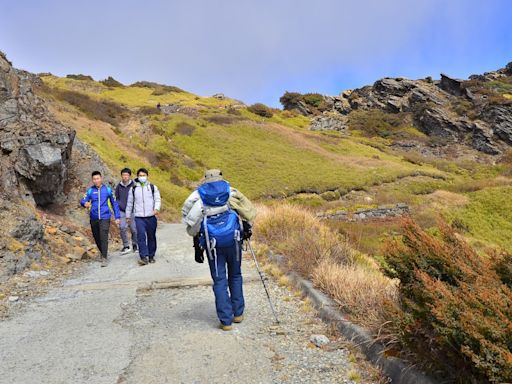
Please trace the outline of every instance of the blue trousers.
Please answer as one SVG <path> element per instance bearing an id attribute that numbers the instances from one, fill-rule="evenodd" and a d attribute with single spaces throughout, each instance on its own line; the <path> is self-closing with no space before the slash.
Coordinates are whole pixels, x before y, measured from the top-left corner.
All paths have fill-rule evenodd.
<path id="1" fill-rule="evenodd" d="M 210 270 L 213 281 L 213 291 L 215 296 L 215 300 L 217 315 L 220 321 L 224 325 L 231 325 L 234 316 L 239 316 L 243 314 L 245 306 L 243 291 L 243 280 L 241 270 L 241 245 L 238 250 L 235 244 L 233 247 L 223 248 L 216 248 L 217 260 L 208 258 Z"/>
<path id="2" fill-rule="evenodd" d="M 150 217 L 135 217 L 135 220 L 137 232 L 137 241 L 139 250 L 139 254 L 141 258 L 154 257 L 156 252 L 157 246 L 156 235 L 157 223 L 157 219 L 154 215 Z"/>

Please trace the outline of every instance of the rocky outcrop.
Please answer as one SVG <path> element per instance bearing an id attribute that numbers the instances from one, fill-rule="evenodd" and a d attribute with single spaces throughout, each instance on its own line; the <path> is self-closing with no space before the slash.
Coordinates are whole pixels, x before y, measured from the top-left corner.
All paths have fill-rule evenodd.
<path id="1" fill-rule="evenodd" d="M 329 113 L 325 113 L 314 117 L 311 122 L 310 129 L 314 131 L 317 130 L 333 130 L 342 132 L 346 132 L 347 128 L 347 120 L 345 116 L 334 113 Z"/>
<path id="2" fill-rule="evenodd" d="M 37 263 L 44 263 L 45 258 L 52 257 L 55 264 L 57 255 L 77 243 L 70 235 L 58 243 L 54 241 L 56 237 L 46 232 L 43 208 L 47 209 L 52 203 L 59 203 L 59 209 L 64 210 L 61 205 L 65 200 L 64 187 L 68 178 L 75 132 L 57 121 L 48 110 L 45 102 L 34 93 L 34 88 L 42 85 L 40 78 L 27 72 L 14 69 L 4 55 L 0 52 L 0 225 L 2 232 L 0 239 L 0 282 L 8 287 L 10 277 Z M 62 220 L 55 215 L 54 220 Z"/>
<path id="3" fill-rule="evenodd" d="M 470 77 L 471 81 L 456 79 L 441 73 L 441 79 L 436 81 L 429 78 L 414 80 L 402 78 L 384 78 L 377 81 L 372 85 L 344 92 L 337 96 L 324 96 L 322 104 L 323 114 L 315 113 L 301 100 L 305 99 L 296 93 L 287 93 L 281 98 L 284 108 L 293 110 L 307 116 L 315 115 L 311 121 L 310 130 L 337 130 L 350 131 L 350 115 L 353 111 L 378 110 L 391 114 L 404 113 L 411 115 L 414 126 L 429 136 L 438 138 L 437 145 L 454 143 L 466 145 L 484 153 L 495 155 L 502 153 L 508 145 L 512 145 L 512 101 L 490 87 L 486 87 L 484 83 L 490 81 L 502 81 L 510 84 L 512 80 L 512 62 L 502 69 Z"/>
<path id="4" fill-rule="evenodd" d="M 401 217 L 409 214 L 409 209 L 408 204 L 400 203 L 391 207 L 383 206 L 376 208 L 362 208 L 358 209 L 354 212 L 352 212 L 341 210 L 330 213 L 321 213 L 316 216 L 321 219 L 337 220 L 351 222 L 374 220 L 378 220 Z"/>
<path id="5" fill-rule="evenodd" d="M 52 203 L 62 191 L 70 158 L 73 141 L 75 135 L 74 131 L 57 122 L 49 113 L 43 101 L 33 93 L 32 86 L 34 80 L 33 76 L 23 71 L 16 71 L 4 55 L 0 54 L 0 192 L 11 196 L 16 195 L 24 198 L 38 205 L 42 206 Z"/>
<path id="6" fill-rule="evenodd" d="M 160 109 L 162 113 L 167 115 L 174 114 L 184 114 L 191 117 L 195 117 L 199 116 L 199 112 L 197 108 L 192 107 L 188 106 L 184 106 L 179 104 L 169 104 L 165 105 L 161 105 Z"/>

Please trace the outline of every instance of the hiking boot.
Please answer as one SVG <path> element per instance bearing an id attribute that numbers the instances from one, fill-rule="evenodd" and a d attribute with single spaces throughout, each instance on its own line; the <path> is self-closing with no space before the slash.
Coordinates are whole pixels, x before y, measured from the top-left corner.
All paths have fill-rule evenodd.
<path id="1" fill-rule="evenodd" d="M 130 250 L 131 249 L 127 246 L 125 246 L 121 249 L 120 253 L 121 251 L 121 254 L 127 254 Z"/>
<path id="2" fill-rule="evenodd" d="M 236 316 L 233 318 L 233 322 L 236 323 L 241 323 L 244 319 L 244 315 L 239 315 L 241 316 Z"/>
<path id="3" fill-rule="evenodd" d="M 107 258 L 102 258 L 101 263 L 101 267 L 107 267 L 108 265 Z"/>
<path id="4" fill-rule="evenodd" d="M 138 248 L 137 244 L 133 244 L 132 246 L 132 250 L 134 253 L 137 252 Z"/>
<path id="5" fill-rule="evenodd" d="M 146 256 L 145 258 L 141 258 L 138 262 L 140 266 L 143 266 L 148 265 L 148 259 Z"/>
<path id="6" fill-rule="evenodd" d="M 154 257 L 149 257 L 149 263 L 155 263 L 156 262 Z"/>
<path id="7" fill-rule="evenodd" d="M 221 323 L 220 325 L 220 329 L 222 329 L 224 331 L 231 331 L 233 329 L 232 325 L 225 325 Z"/>

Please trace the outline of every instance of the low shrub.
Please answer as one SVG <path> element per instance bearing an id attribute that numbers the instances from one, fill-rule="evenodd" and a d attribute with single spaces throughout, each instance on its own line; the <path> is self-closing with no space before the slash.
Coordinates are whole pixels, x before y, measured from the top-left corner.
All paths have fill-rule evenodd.
<path id="1" fill-rule="evenodd" d="M 139 81 L 130 85 L 130 87 L 150 88 L 154 89 L 153 94 L 154 95 L 160 95 L 172 92 L 181 93 L 185 91 L 175 86 L 171 86 L 147 81 Z"/>
<path id="2" fill-rule="evenodd" d="M 329 109 L 325 101 L 324 96 L 318 93 L 309 93 L 303 94 L 295 92 L 285 92 L 285 94 L 280 98 L 280 102 L 283 106 L 284 110 L 291 111 L 296 110 L 300 103 L 305 104 L 308 110 L 308 114 L 318 114 L 328 109 Z"/>
<path id="3" fill-rule="evenodd" d="M 354 111 L 348 115 L 348 120 L 350 129 L 359 131 L 364 135 L 368 137 L 399 138 L 414 138 L 418 139 L 418 135 L 412 134 L 410 129 L 411 121 L 409 113 L 387 113 L 381 110 L 374 109 L 372 110 L 358 110 Z"/>
<path id="4" fill-rule="evenodd" d="M 124 85 L 120 82 L 116 80 L 111 76 L 110 76 L 105 79 L 100 81 L 100 83 L 101 83 L 108 87 L 124 87 Z"/>
<path id="5" fill-rule="evenodd" d="M 118 127 L 121 123 L 129 114 L 129 110 L 126 108 L 116 103 L 106 100 L 97 100 L 85 94 L 69 90 L 64 90 L 46 87 L 45 91 L 53 96 L 74 106 L 91 118 L 98 120 L 103 121 Z"/>
<path id="6" fill-rule="evenodd" d="M 262 117 L 269 118 L 271 118 L 273 115 L 272 109 L 261 103 L 256 103 L 246 108 L 253 113 Z"/>
<path id="7" fill-rule="evenodd" d="M 186 122 L 178 122 L 176 126 L 175 132 L 182 135 L 188 136 L 192 136 L 193 132 L 195 131 L 196 127 Z"/>
<path id="8" fill-rule="evenodd" d="M 283 106 L 285 110 L 287 110 L 294 107 L 298 102 L 302 100 L 302 94 L 295 92 L 289 92 L 287 91 L 281 96 L 279 100 L 280 102 Z"/>
<path id="9" fill-rule="evenodd" d="M 139 112 L 143 115 L 152 115 L 161 114 L 161 110 L 159 108 L 152 106 L 144 106 L 139 109 Z"/>
<path id="10" fill-rule="evenodd" d="M 320 106 L 324 99 L 324 98 L 321 94 L 317 93 L 307 93 L 302 96 L 302 100 L 307 104 L 317 108 Z"/>
<path id="11" fill-rule="evenodd" d="M 240 122 L 241 121 L 246 120 L 242 117 L 234 114 L 217 114 L 205 117 L 205 121 L 206 120 L 211 123 L 222 125 L 228 125 Z"/>
<path id="12" fill-rule="evenodd" d="M 65 76 L 67 77 L 66 78 L 77 80 L 87 80 L 94 81 L 94 80 L 90 75 L 76 74 L 69 74 Z"/>
<path id="13" fill-rule="evenodd" d="M 423 230 L 409 218 L 403 221 L 403 238 L 388 242 L 385 249 L 385 259 L 389 267 L 386 271 L 389 277 L 400 279 L 399 292 L 404 314 L 401 323 L 402 343 L 422 361 L 428 361 L 428 368 L 433 371 L 441 371 L 444 378 L 449 377 L 451 382 L 468 383 L 510 382 L 512 378 L 512 289 L 505 284 L 510 281 L 510 255 L 499 259 L 491 255 L 479 255 L 449 225 L 441 224 L 437 236 Z"/>

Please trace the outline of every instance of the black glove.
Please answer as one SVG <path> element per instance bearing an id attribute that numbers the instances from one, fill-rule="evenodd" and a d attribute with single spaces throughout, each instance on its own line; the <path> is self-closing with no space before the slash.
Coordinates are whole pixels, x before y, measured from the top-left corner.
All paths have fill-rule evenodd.
<path id="1" fill-rule="evenodd" d="M 252 226 L 246 221 L 242 221 L 243 228 L 242 239 L 243 240 L 247 240 L 251 238 L 252 234 Z"/>
<path id="2" fill-rule="evenodd" d="M 203 263 L 204 261 L 204 251 L 200 246 L 199 240 L 199 236 L 194 236 L 193 239 L 193 245 L 195 253 L 195 261 L 198 263 Z"/>

